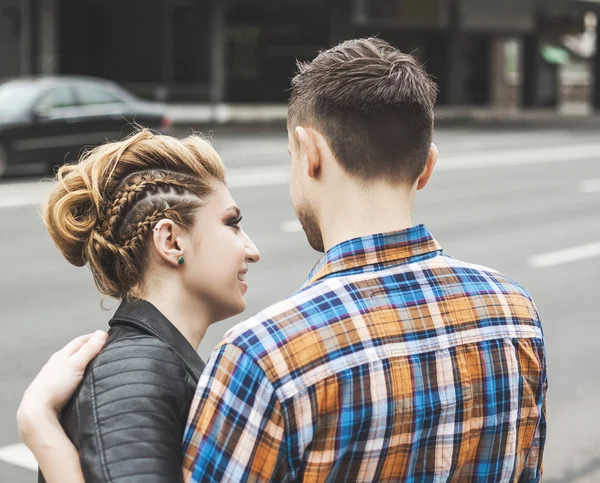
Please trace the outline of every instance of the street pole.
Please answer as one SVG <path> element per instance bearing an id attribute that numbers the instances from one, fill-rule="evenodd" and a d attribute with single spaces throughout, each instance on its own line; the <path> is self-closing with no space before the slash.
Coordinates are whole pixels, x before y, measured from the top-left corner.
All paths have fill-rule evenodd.
<path id="1" fill-rule="evenodd" d="M 24 0 L 21 6 L 21 14 L 20 45 L 20 75 L 26 76 L 32 74 L 33 61 L 32 60 L 33 53 L 32 44 L 32 21 L 33 15 L 32 0 Z"/>
<path id="2" fill-rule="evenodd" d="M 465 47 L 466 47 L 464 39 L 465 35 L 460 24 L 460 0 L 452 0 L 449 6 L 450 23 L 449 32 L 449 43 L 448 47 L 449 53 L 446 65 L 448 84 L 448 91 L 447 100 L 449 105 L 457 105 L 464 102 L 465 63 L 464 61 Z"/>
<path id="3" fill-rule="evenodd" d="M 57 29 L 58 17 L 57 2 L 54 0 L 41 0 L 40 11 L 38 12 L 40 25 L 39 48 L 40 57 L 39 60 L 39 70 L 41 74 L 48 75 L 56 74 L 58 69 L 58 55 L 57 42 L 58 34 Z"/>
<path id="4" fill-rule="evenodd" d="M 596 46 L 595 55 L 593 63 L 592 90 L 593 106 L 594 111 L 600 111 L 600 18 L 597 17 L 596 22 L 595 28 L 596 32 Z"/>
<path id="5" fill-rule="evenodd" d="M 521 86 L 521 106 L 524 108 L 534 108 L 537 104 L 537 97 L 539 84 L 540 60 L 540 47 L 539 34 L 536 32 L 523 35 L 522 50 L 521 73 L 522 79 Z"/>
<path id="6" fill-rule="evenodd" d="M 210 4 L 210 23 L 211 29 L 210 36 L 211 40 L 210 43 L 211 48 L 210 55 L 210 86 L 209 93 L 212 110 L 211 116 L 213 120 L 220 123 L 225 121 L 226 114 L 222 105 L 225 96 L 227 80 L 226 57 L 226 27 L 226 10 L 222 0 L 212 0 Z"/>
<path id="7" fill-rule="evenodd" d="M 211 46 L 210 61 L 211 66 L 210 73 L 210 99 L 213 104 L 217 104 L 223 102 L 225 90 L 226 78 L 226 27 L 225 10 L 222 1 L 216 0 L 211 1 L 210 13 L 211 21 L 210 20 L 211 31 L 210 35 L 211 39 L 210 46 Z"/>

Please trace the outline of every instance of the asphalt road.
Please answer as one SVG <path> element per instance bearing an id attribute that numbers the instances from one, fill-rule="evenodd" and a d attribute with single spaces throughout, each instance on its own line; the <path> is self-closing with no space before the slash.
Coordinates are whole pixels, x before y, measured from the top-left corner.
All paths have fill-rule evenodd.
<path id="1" fill-rule="evenodd" d="M 432 183 L 418 196 L 414 222 L 427 224 L 447 252 L 456 257 L 498 269 L 521 283 L 532 293 L 541 314 L 547 340 L 550 383 L 548 409 L 548 433 L 544 482 L 600 481 L 600 325 L 598 302 L 600 283 L 600 139 L 595 129 L 571 130 L 456 128 L 437 131 L 436 139 L 441 155 Z M 19 447 L 6 447 L 20 442 L 14 416 L 23 390 L 50 354 L 76 335 L 105 327 L 117 302 L 99 297 L 88 270 L 70 266 L 54 248 L 40 220 L 37 205 L 47 188 L 35 177 L 19 178 L 0 182 L 0 450 L 0 482 L 21 483 L 36 481 Z M 307 245 L 296 221 L 286 185 L 286 170 L 289 162 L 284 131 L 271 130 L 261 134 L 258 130 L 233 132 L 216 130 L 213 141 L 230 169 L 233 196 L 244 211 L 244 226 L 263 254 L 261 262 L 249 271 L 248 316 L 299 288 L 318 257 Z M 211 327 L 199 350 L 206 358 L 223 333 L 241 317 Z"/>

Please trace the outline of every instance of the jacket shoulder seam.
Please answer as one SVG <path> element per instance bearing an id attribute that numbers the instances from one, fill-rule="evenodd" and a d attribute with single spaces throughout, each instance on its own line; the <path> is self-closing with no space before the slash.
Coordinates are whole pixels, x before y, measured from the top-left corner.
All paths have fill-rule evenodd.
<path id="1" fill-rule="evenodd" d="M 181 404 L 181 409 L 179 413 L 179 419 L 185 421 L 187 421 L 189 410 L 188 405 L 186 404 Z M 184 372 L 184 394 L 187 396 L 190 391 L 187 382 L 189 376 L 187 370 L 188 369 L 184 367 L 183 363 L 181 363 L 182 369 Z M 192 399 L 193 399 L 195 392 L 192 395 Z"/>
<path id="2" fill-rule="evenodd" d="M 153 354 L 156 351 L 163 351 L 167 353 L 169 358 L 173 363 L 175 359 L 179 359 L 168 344 L 154 337 L 150 336 L 140 338 L 144 341 L 151 341 L 155 343 L 139 345 L 141 341 L 137 338 L 128 338 L 113 340 L 103 349 L 96 360 L 104 364 L 104 359 L 113 353 L 120 351 L 127 351 L 126 354 L 131 354 L 130 349 L 143 349 L 144 352 Z"/>

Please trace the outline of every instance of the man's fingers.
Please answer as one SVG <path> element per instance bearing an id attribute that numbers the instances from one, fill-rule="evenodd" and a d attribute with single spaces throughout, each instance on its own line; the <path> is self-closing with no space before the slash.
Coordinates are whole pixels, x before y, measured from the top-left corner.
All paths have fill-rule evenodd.
<path id="1" fill-rule="evenodd" d="M 87 340 L 81 346 L 70 358 L 70 359 L 74 364 L 77 369 L 83 371 L 92 359 L 97 356 L 102 349 L 107 339 L 107 333 L 103 331 L 97 331 Z"/>
<path id="2" fill-rule="evenodd" d="M 90 333 L 78 337 L 74 339 L 57 352 L 69 356 L 73 354 L 79 350 L 94 334 Z"/>

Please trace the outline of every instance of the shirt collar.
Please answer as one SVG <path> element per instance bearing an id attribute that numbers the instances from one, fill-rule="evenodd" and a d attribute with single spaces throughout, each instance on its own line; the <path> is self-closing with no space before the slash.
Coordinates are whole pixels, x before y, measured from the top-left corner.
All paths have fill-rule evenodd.
<path id="1" fill-rule="evenodd" d="M 127 301 L 123 301 L 109 322 L 109 326 L 124 324 L 136 327 L 158 338 L 168 345 L 182 361 L 191 373 L 196 381 L 198 381 L 205 365 L 197 352 L 183 335 L 154 305 L 147 301 L 140 299 L 132 299 Z"/>
<path id="2" fill-rule="evenodd" d="M 353 269 L 363 268 L 370 265 L 408 262 L 417 257 L 429 254 L 441 253 L 442 248 L 423 224 L 399 231 L 366 236 L 345 241 L 333 247 L 323 256 L 310 273 L 305 286 L 309 285 L 329 275 Z"/>

